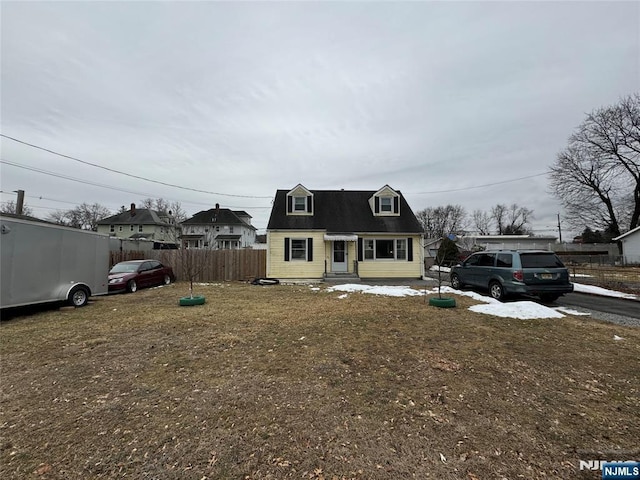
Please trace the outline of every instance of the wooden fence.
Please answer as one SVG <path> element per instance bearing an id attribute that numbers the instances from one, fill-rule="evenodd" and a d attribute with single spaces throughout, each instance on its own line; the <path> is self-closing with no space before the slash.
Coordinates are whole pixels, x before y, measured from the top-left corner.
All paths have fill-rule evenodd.
<path id="1" fill-rule="evenodd" d="M 246 280 L 266 276 L 266 250 L 241 249 L 237 250 L 192 250 L 163 250 L 141 251 L 112 251 L 110 257 L 110 266 L 122 261 L 141 259 L 155 259 L 173 268 L 178 280 L 188 280 L 188 274 L 190 262 L 197 267 L 190 269 L 197 274 L 193 281 L 201 282 Z"/>

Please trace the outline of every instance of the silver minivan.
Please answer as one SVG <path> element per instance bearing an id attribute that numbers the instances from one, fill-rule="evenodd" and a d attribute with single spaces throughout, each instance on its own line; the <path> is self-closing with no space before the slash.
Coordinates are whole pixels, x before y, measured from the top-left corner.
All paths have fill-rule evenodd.
<path id="1" fill-rule="evenodd" d="M 452 267 L 450 279 L 452 287 L 456 289 L 469 286 L 487 289 L 492 297 L 498 300 L 503 300 L 506 296 L 522 294 L 538 296 L 543 302 L 552 302 L 562 295 L 573 291 L 573 285 L 569 280 L 569 272 L 555 252 L 542 250 L 489 250 L 475 253 L 466 258 L 462 263 Z"/>

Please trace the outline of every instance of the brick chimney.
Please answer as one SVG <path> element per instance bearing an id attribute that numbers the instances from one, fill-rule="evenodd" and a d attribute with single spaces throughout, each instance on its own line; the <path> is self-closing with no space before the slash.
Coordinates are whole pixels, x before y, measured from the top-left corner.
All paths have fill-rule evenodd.
<path id="1" fill-rule="evenodd" d="M 136 214 L 136 208 L 135 203 L 131 203 L 130 208 L 130 213 L 131 217 L 135 216 Z"/>

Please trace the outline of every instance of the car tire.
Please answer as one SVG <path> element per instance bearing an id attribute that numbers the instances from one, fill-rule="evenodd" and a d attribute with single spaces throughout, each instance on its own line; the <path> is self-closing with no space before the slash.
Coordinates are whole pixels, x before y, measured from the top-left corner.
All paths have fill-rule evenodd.
<path id="1" fill-rule="evenodd" d="M 551 303 L 558 299 L 560 295 L 558 294 L 542 294 L 541 293 L 540 298 L 543 303 Z"/>
<path id="2" fill-rule="evenodd" d="M 503 300 L 505 295 L 503 286 L 497 281 L 492 281 L 489 285 L 489 290 L 491 297 L 495 299 L 496 300 L 501 301 Z"/>
<path id="3" fill-rule="evenodd" d="M 131 293 L 135 293 L 137 290 L 137 284 L 135 280 L 129 280 L 127 283 L 126 288 L 127 292 Z"/>
<path id="4" fill-rule="evenodd" d="M 82 307 L 87 305 L 89 298 L 90 294 L 89 290 L 85 287 L 81 286 L 75 286 L 70 292 L 68 296 L 68 301 L 69 305 L 76 307 Z"/>
<path id="5" fill-rule="evenodd" d="M 463 288 L 464 284 L 461 282 L 460 277 L 456 274 L 452 274 L 451 277 L 451 287 L 458 290 L 459 289 Z"/>
<path id="6" fill-rule="evenodd" d="M 167 274 L 164 275 L 163 284 L 165 285 L 169 285 L 171 282 L 171 277 Z"/>

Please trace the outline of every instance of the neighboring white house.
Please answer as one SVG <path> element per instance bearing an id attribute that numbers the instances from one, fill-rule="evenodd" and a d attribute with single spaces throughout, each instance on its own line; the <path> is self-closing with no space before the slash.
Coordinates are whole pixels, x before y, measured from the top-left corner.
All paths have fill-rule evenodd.
<path id="1" fill-rule="evenodd" d="M 199 212 L 181 224 L 182 232 L 181 236 L 184 248 L 206 249 L 236 249 L 249 247 L 255 243 L 256 237 L 256 228 L 251 225 L 251 217 L 246 211 L 236 211 L 220 207 L 218 203 L 214 209 Z"/>
<path id="2" fill-rule="evenodd" d="M 171 216 L 163 216 L 154 210 L 144 208 L 136 209 L 135 203 L 132 203 L 130 209 L 112 216 L 103 219 L 97 222 L 97 232 L 121 239 L 147 241 L 159 248 L 158 244 L 172 244 L 176 242 L 177 234 L 175 219 Z"/>
<path id="3" fill-rule="evenodd" d="M 639 226 L 613 239 L 615 241 L 621 242 L 623 258 L 625 264 L 640 264 L 640 226 Z"/>

